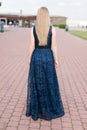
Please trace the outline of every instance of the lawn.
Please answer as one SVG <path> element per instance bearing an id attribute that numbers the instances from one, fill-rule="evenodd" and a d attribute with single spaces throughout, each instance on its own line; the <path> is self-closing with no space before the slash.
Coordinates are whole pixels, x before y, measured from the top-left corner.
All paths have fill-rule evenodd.
<path id="1" fill-rule="evenodd" d="M 86 40 L 87 40 L 87 31 L 82 31 L 78 30 L 80 31 L 76 30 L 70 30 L 69 32 L 74 35 Z"/>

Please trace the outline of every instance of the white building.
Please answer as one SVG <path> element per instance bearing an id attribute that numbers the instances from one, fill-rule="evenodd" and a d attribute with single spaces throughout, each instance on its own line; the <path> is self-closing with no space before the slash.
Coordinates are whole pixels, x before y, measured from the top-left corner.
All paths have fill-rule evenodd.
<path id="1" fill-rule="evenodd" d="M 67 19 L 67 21 L 66 22 L 69 28 L 70 29 L 83 30 L 87 30 L 87 21 L 83 21 L 77 20 Z"/>

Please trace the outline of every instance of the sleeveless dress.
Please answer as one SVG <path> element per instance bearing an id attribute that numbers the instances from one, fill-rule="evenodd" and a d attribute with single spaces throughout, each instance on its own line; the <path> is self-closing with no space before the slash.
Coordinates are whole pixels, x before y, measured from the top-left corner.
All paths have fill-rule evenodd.
<path id="1" fill-rule="evenodd" d="M 46 120 L 49 120 L 63 116 L 65 114 L 61 98 L 57 76 L 54 63 L 54 58 L 53 53 L 51 49 L 52 30 L 52 26 L 50 26 L 48 34 L 47 43 L 47 45 L 43 46 L 38 45 L 39 41 L 37 36 L 35 26 L 33 28 L 33 33 L 35 40 L 35 48 L 32 54 L 30 63 L 30 67 L 28 75 L 27 91 L 26 112 L 25 114 L 27 117 L 32 116 L 33 121 L 34 120 L 37 120 L 38 118 Z"/>

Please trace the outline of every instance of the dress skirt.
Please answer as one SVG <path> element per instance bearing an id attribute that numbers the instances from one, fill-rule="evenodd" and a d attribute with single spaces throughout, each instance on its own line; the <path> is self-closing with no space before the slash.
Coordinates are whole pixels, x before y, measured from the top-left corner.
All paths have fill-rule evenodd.
<path id="1" fill-rule="evenodd" d="M 27 90 L 27 100 L 26 115 L 27 117 L 32 116 L 33 121 L 34 120 L 37 120 L 38 118 L 42 119 L 49 120 L 60 117 L 64 115 L 64 110 L 63 105 L 59 88 L 58 78 L 56 73 L 56 69 L 55 69 L 53 53 L 51 49 L 49 48 L 45 49 L 41 49 L 37 48 L 33 51 L 31 58 L 30 66 L 28 75 Z"/>

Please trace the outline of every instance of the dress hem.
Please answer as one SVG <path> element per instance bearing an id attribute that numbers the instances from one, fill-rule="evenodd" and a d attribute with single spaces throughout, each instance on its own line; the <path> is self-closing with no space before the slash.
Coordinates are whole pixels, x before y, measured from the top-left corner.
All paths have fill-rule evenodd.
<path id="1" fill-rule="evenodd" d="M 65 112 L 64 112 L 59 115 L 51 116 L 51 118 L 47 119 L 48 118 L 38 116 L 36 119 L 32 117 L 33 120 L 38 120 L 39 118 L 42 119 L 50 121 L 51 120 L 56 118 L 61 117 L 65 115 Z M 31 115 L 26 113 L 25 116 L 28 117 L 33 116 Z"/>

